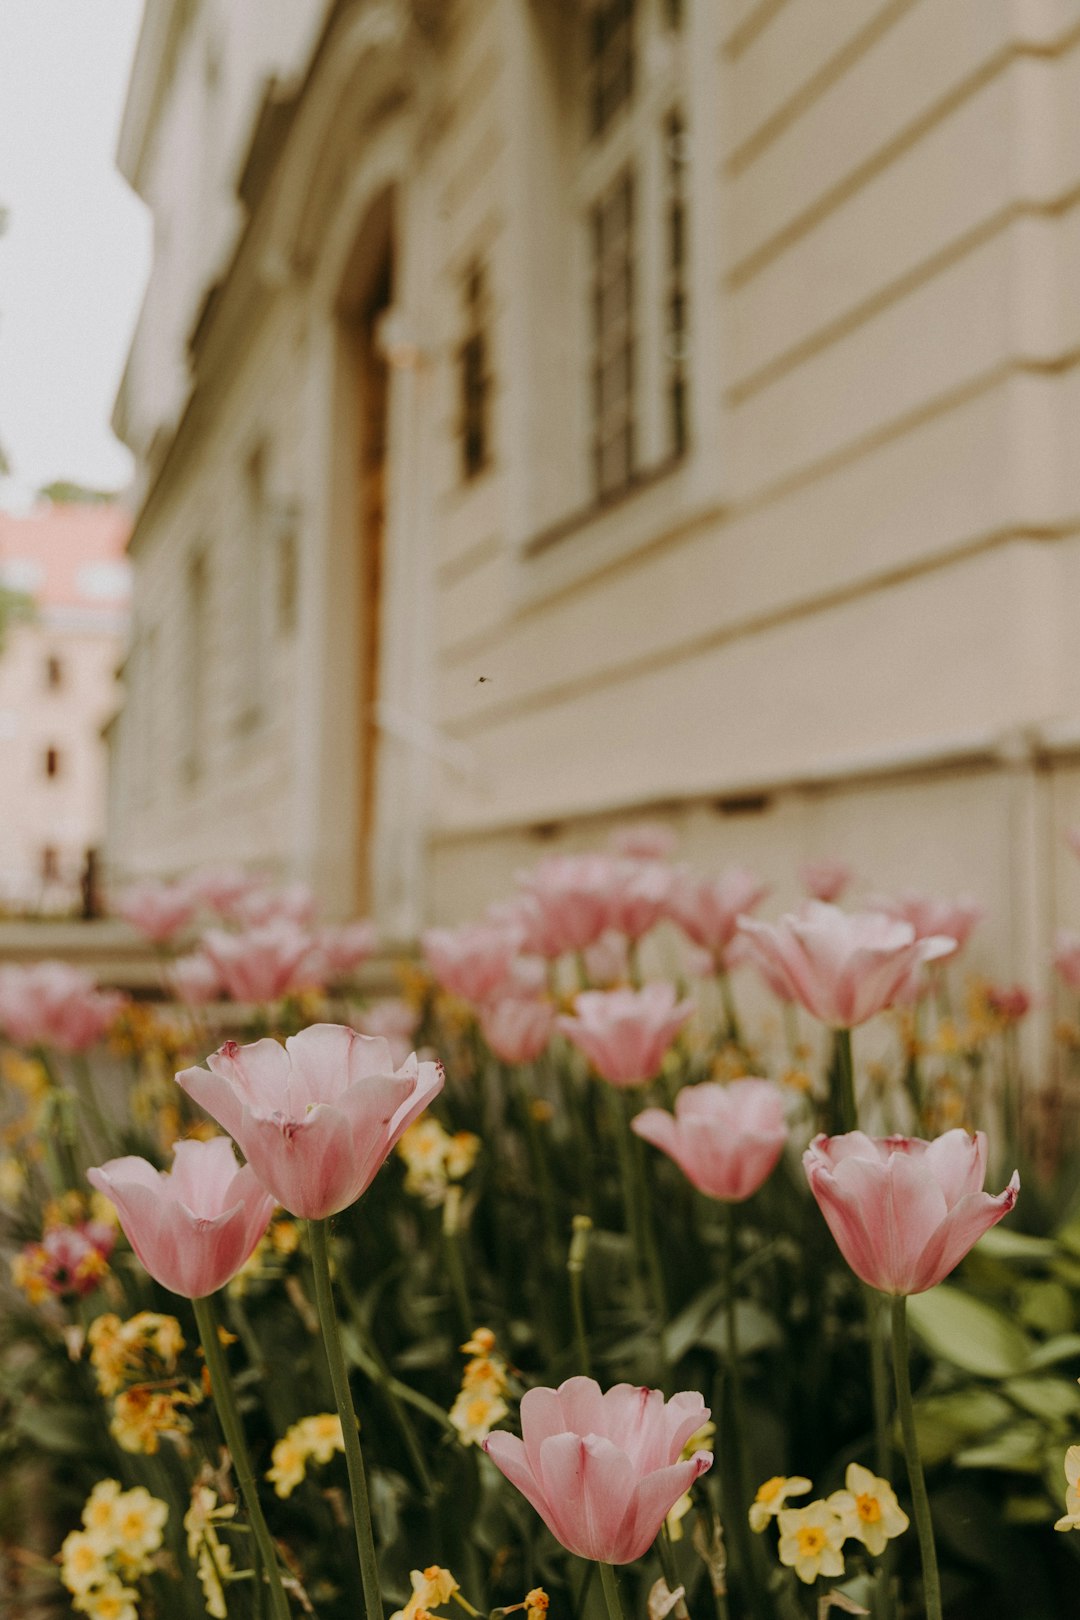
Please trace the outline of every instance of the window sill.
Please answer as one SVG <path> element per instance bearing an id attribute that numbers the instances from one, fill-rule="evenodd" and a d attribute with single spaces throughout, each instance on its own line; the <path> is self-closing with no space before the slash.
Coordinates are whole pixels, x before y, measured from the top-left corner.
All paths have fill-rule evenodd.
<path id="1" fill-rule="evenodd" d="M 525 541 L 520 551 L 520 601 L 530 603 L 573 587 L 636 554 L 704 522 L 714 520 L 721 509 L 714 499 L 703 499 L 700 486 L 696 484 L 691 458 L 685 455 L 667 460 L 643 473 L 616 496 L 590 504 Z"/>

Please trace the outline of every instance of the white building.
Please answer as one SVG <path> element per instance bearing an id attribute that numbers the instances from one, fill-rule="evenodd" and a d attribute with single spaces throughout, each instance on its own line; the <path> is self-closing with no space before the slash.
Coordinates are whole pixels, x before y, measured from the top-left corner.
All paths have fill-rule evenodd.
<path id="1" fill-rule="evenodd" d="M 1080 878 L 1058 836 L 1080 813 L 1080 640 L 1074 632 L 1080 541 L 1080 0 L 260 0 L 157 0 L 147 7 L 121 139 L 120 166 L 155 214 L 156 261 L 115 418 L 140 461 L 134 636 L 116 755 L 112 859 L 132 871 L 179 870 L 209 857 L 259 860 L 313 881 L 336 910 L 370 906 L 391 931 L 477 910 L 542 843 L 595 841 L 613 818 L 657 810 L 675 819 L 695 860 L 753 862 L 788 884 L 798 857 L 845 853 L 870 883 L 975 891 L 993 908 L 984 948 L 999 970 L 1033 976 L 1055 920 L 1080 920 Z"/>

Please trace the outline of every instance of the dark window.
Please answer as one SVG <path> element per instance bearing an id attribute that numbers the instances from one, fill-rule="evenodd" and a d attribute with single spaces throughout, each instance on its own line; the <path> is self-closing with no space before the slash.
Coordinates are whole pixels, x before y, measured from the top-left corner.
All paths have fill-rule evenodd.
<path id="1" fill-rule="evenodd" d="M 50 747 L 46 750 L 45 759 L 45 777 L 52 779 L 59 776 L 61 768 L 61 757 L 59 749 L 55 747 Z"/>
<path id="2" fill-rule="evenodd" d="M 59 881 L 60 876 L 59 853 L 55 846 L 47 845 L 42 848 L 40 867 L 42 883 L 51 883 Z"/>
<path id="3" fill-rule="evenodd" d="M 687 380 L 688 334 L 686 194 L 685 180 L 688 155 L 688 139 L 681 113 L 673 110 L 664 123 L 667 199 L 667 236 L 665 310 L 665 370 L 668 405 L 669 449 L 674 456 L 686 451 L 688 439 L 688 397 Z"/>
<path id="4" fill-rule="evenodd" d="M 592 137 L 602 135 L 618 111 L 631 97 L 634 88 L 635 66 L 634 37 L 634 0 L 593 0 L 587 15 L 587 53 L 589 124 Z"/>
<path id="5" fill-rule="evenodd" d="M 473 264 L 467 271 L 464 286 L 465 316 L 465 337 L 459 352 L 462 474 L 467 481 L 486 469 L 490 460 L 490 411 L 491 381 L 489 359 L 489 324 L 487 278 L 482 266 Z"/>
<path id="6" fill-rule="evenodd" d="M 295 521 L 290 521 L 280 530 L 278 543 L 277 616 L 279 634 L 290 635 L 295 631 L 297 620 L 299 584 L 299 567 L 298 542 Z"/>
<path id="7" fill-rule="evenodd" d="M 617 493 L 629 486 L 635 471 L 634 364 L 635 360 L 633 246 L 634 182 L 629 169 L 622 173 L 591 211 L 593 273 L 593 449 L 595 489 L 601 499 Z"/>
<path id="8" fill-rule="evenodd" d="M 45 677 L 48 690 L 59 690 L 63 683 L 63 665 L 61 659 L 56 655 L 49 655 L 46 661 Z"/>
<path id="9" fill-rule="evenodd" d="M 674 31 L 681 28 L 683 22 L 684 8 L 683 0 L 665 0 L 664 13 L 667 26 Z"/>

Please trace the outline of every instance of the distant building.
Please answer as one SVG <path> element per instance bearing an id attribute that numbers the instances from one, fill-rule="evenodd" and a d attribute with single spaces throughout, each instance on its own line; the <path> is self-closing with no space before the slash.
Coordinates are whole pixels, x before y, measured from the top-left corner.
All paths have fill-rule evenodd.
<path id="1" fill-rule="evenodd" d="M 106 747 L 101 731 L 118 706 L 116 673 L 125 642 L 130 580 L 124 553 L 130 522 L 127 514 L 112 505 L 42 505 L 25 517 L 0 512 L 0 591 L 4 597 L 0 674 L 0 911 L 67 911 L 77 906 L 88 851 L 103 844 L 106 814 Z"/>
<path id="2" fill-rule="evenodd" d="M 313 881 L 336 910 L 371 907 L 392 930 L 480 909 L 537 850 L 599 841 L 611 820 L 643 812 L 673 819 L 689 856 L 711 865 L 738 858 L 779 876 L 779 901 L 793 897 L 796 859 L 843 852 L 870 884 L 974 890 L 995 910 L 986 938 L 1002 971 L 1033 971 L 1055 919 L 1080 921 L 1080 879 L 1058 836 L 1080 813 L 1080 639 L 1073 630 L 1080 565 L 1080 300 L 1080 4 L 1062 0 L 162 0 L 147 7 L 120 143 L 120 167 L 154 211 L 157 255 L 115 418 L 140 461 L 134 634 L 119 741 L 112 859 L 136 870 L 179 870 L 209 857 L 257 859 Z"/>

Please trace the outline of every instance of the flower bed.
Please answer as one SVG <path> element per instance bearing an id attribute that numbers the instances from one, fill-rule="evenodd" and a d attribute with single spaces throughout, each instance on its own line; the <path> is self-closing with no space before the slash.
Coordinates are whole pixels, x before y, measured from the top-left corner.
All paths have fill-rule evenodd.
<path id="1" fill-rule="evenodd" d="M 768 889 L 737 869 L 710 880 L 675 864 L 660 830 L 636 828 L 609 853 L 547 859 L 482 922 L 424 936 L 425 969 L 402 968 L 401 996 L 364 1004 L 354 976 L 376 945 L 368 924 L 320 929 L 306 890 L 269 891 L 231 869 L 126 894 L 120 909 L 159 948 L 166 1001 L 127 1003 L 59 963 L 0 970 L 3 1094 L 0 1188 L 13 1285 L 0 1324 L 0 1592 L 16 1614 L 174 1617 L 489 1613 L 781 1620 L 831 1612 L 1055 1619 L 1071 1611 L 1080 1538 L 1080 1234 L 1067 1084 L 1024 1090 L 1016 1032 L 1032 1011 L 1027 993 L 964 980 L 962 954 L 978 908 L 908 897 L 842 913 L 843 868 L 822 862 L 805 873 L 810 899 L 776 924 L 758 918 Z M 1056 957 L 1065 984 L 1077 987 L 1077 942 L 1060 939 Z M 1078 1038 L 1063 1025 L 1061 1073 L 1069 1074 Z M 199 950 L 178 957 L 171 942 L 198 927 Z"/>

